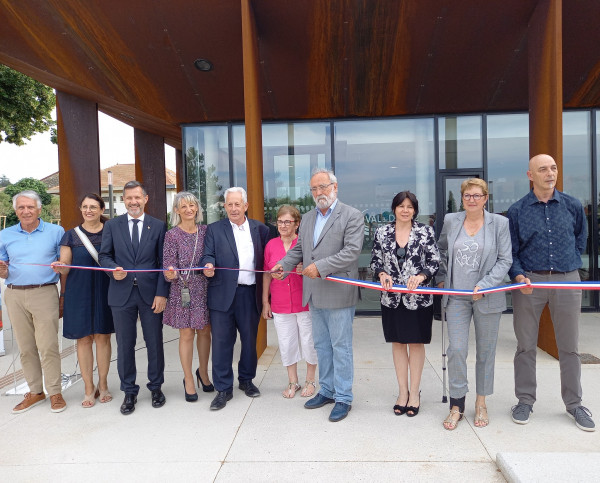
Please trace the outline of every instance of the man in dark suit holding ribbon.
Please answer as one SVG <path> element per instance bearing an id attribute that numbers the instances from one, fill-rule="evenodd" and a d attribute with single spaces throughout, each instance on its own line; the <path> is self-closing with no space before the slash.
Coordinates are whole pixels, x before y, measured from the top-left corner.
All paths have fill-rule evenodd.
<path id="1" fill-rule="evenodd" d="M 126 394 L 120 409 L 122 414 L 127 415 L 134 411 L 140 386 L 136 384 L 135 346 L 137 337 L 137 320 L 139 315 L 147 351 L 148 363 L 148 388 L 151 392 L 152 406 L 158 408 L 165 404 L 166 399 L 161 389 L 164 379 L 164 361 L 162 323 L 162 313 L 166 305 L 169 287 L 163 275 L 159 271 L 149 272 L 135 272 L 134 270 L 160 269 L 163 265 L 163 243 L 167 224 L 144 213 L 144 208 L 148 200 L 148 196 L 143 186 L 138 181 L 130 181 L 124 185 L 123 196 L 127 213 L 111 220 L 105 224 L 99 258 L 101 266 L 114 269 L 109 287 L 108 300 L 112 310 L 118 349 L 118 371 L 121 382 L 121 390 Z"/>
<path id="2" fill-rule="evenodd" d="M 246 191 L 238 186 L 225 190 L 225 208 L 228 218 L 216 222 L 209 225 L 206 231 L 204 253 L 201 264 L 207 267 L 203 274 L 209 278 L 207 302 L 210 313 L 212 336 L 212 353 L 213 381 L 218 393 L 209 407 L 213 410 L 221 410 L 233 396 L 233 350 L 236 339 L 236 329 L 240 334 L 241 350 L 238 372 L 239 387 L 249 397 L 258 397 L 261 391 L 251 382 L 256 374 L 257 360 L 256 343 L 258 327 L 262 310 L 262 274 L 256 275 L 254 270 L 262 270 L 264 258 L 264 248 L 269 239 L 269 228 L 261 222 L 247 218 L 245 214 L 248 207 Z M 228 268 L 233 270 L 219 270 L 219 268 Z"/>

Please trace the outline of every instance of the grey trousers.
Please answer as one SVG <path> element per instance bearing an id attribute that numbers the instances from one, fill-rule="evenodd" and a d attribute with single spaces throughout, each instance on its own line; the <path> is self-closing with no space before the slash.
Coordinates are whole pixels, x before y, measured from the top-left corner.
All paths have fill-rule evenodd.
<path id="1" fill-rule="evenodd" d="M 582 396 L 581 381 L 581 363 L 578 351 L 579 327 L 579 316 L 581 308 L 581 290 L 568 290 L 534 289 L 532 294 L 526 296 L 517 290 L 512 292 L 514 312 L 513 319 L 514 329 L 517 340 L 517 348 L 514 359 L 515 394 L 520 403 L 533 405 L 536 400 L 536 356 L 540 315 L 548 302 L 554 328 L 559 355 L 562 398 L 568 411 L 580 405 Z M 533 282 L 566 282 L 581 281 L 577 270 L 563 274 L 540 275 L 526 271 L 526 276 Z"/>
<path id="2" fill-rule="evenodd" d="M 501 313 L 483 314 L 471 297 L 463 296 L 450 296 L 446 309 L 449 343 L 448 351 L 449 391 L 452 398 L 462 398 L 468 393 L 467 364 L 469 333 L 472 318 L 474 323 L 476 338 L 476 394 L 484 396 L 491 395 L 493 391 L 496 348 Z"/>

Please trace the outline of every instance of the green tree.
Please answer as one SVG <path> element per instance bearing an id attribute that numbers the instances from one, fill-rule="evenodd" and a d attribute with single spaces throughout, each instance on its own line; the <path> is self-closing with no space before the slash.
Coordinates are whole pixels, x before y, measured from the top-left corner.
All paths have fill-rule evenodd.
<path id="1" fill-rule="evenodd" d="M 9 178 L 5 176 L 7 175 L 2 175 L 0 178 L 0 187 L 5 187 L 11 184 Z"/>
<path id="2" fill-rule="evenodd" d="M 53 89 L 42 84 L 4 65 L 0 65 L 0 142 L 6 142 L 18 145 L 23 145 L 25 140 L 30 140 L 32 135 L 44 132 L 52 129 L 52 142 L 56 143 L 56 134 L 53 128 L 55 124 L 51 117 L 56 101 Z"/>
<path id="3" fill-rule="evenodd" d="M 190 147 L 187 151 L 185 157 L 187 176 L 187 190 L 196 195 L 200 202 L 203 213 L 203 218 L 206 223 L 210 223 L 224 217 L 223 200 L 223 186 L 219 184 L 218 176 L 214 165 L 206 167 L 204 154 L 199 152 L 195 147 Z"/>
<path id="4" fill-rule="evenodd" d="M 12 207 L 12 200 L 13 196 L 24 190 L 32 190 L 38 193 L 42 201 L 42 211 L 41 218 L 46 221 L 52 221 L 56 219 L 59 212 L 56 207 L 59 201 L 53 201 L 53 198 L 59 199 L 47 193 L 45 185 L 40 181 L 33 178 L 24 178 L 16 183 L 8 186 L 4 189 L 4 194 L 8 196 L 10 201 L 10 211 L 7 216 L 6 226 L 11 226 L 18 223 L 18 219 Z"/>

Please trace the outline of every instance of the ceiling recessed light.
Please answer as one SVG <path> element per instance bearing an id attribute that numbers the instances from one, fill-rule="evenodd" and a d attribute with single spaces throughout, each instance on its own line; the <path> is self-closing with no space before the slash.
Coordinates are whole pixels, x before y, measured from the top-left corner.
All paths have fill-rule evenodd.
<path id="1" fill-rule="evenodd" d="M 199 70 L 205 72 L 211 71 L 213 68 L 213 64 L 209 61 L 205 59 L 196 59 L 194 62 L 194 66 Z"/>

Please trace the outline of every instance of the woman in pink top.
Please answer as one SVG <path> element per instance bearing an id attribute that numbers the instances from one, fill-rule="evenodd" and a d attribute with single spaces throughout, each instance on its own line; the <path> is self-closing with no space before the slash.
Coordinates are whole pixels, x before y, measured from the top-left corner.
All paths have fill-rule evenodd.
<path id="1" fill-rule="evenodd" d="M 263 273 L 263 307 L 262 316 L 266 319 L 273 318 L 278 337 L 282 364 L 287 367 L 289 383 L 283 392 L 283 397 L 292 399 L 301 387 L 298 381 L 297 364 L 303 357 L 307 363 L 307 372 L 305 384 L 300 395 L 307 398 L 315 393 L 315 374 L 317 362 L 317 358 L 312 335 L 312 322 L 307 306 L 302 306 L 302 276 L 298 274 L 291 274 L 284 280 L 273 279 L 269 273 Z M 280 237 L 270 240 L 265 247 L 264 260 L 264 270 L 271 270 L 274 265 L 285 256 L 286 252 L 297 243 L 297 231 L 300 221 L 300 213 L 294 206 L 285 205 L 280 207 L 277 214 L 277 225 Z M 299 273 L 303 270 L 299 264 Z"/>

